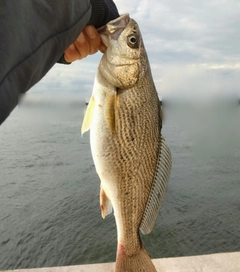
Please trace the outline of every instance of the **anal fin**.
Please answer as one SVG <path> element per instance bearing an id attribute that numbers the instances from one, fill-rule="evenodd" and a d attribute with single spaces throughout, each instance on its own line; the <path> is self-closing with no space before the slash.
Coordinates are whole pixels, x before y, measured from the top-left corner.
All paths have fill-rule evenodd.
<path id="1" fill-rule="evenodd" d="M 140 229 L 143 234 L 147 234 L 151 232 L 154 226 L 159 213 L 167 186 L 168 180 L 170 175 L 172 162 L 170 150 L 166 144 L 165 140 L 161 135 L 160 148 L 158 160 L 155 176 L 149 196 L 142 219 L 140 226 Z"/>

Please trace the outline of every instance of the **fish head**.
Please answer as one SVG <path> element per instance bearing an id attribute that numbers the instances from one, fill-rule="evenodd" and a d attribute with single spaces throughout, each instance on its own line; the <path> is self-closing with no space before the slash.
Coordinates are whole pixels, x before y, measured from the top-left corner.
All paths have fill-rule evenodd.
<path id="1" fill-rule="evenodd" d="M 107 49 L 102 58 L 99 67 L 99 71 L 104 78 L 110 83 L 114 86 L 120 89 L 128 89 L 134 86 L 140 78 L 144 68 L 143 62 L 144 56 L 145 51 L 139 27 L 135 20 L 130 18 L 128 14 L 126 14 L 121 16 L 115 20 L 111 21 L 103 28 L 99 30 L 100 35 L 103 42 L 107 47 Z"/>

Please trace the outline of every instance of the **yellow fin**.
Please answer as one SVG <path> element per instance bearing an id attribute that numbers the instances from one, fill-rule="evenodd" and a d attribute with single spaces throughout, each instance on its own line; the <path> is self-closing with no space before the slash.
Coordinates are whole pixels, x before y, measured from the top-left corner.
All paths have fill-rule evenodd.
<path id="1" fill-rule="evenodd" d="M 82 125 L 81 131 L 81 135 L 82 134 L 90 129 L 93 118 L 94 113 L 95 101 L 94 96 L 92 95 L 89 102 L 84 118 Z"/>
<path id="2" fill-rule="evenodd" d="M 111 202 L 107 196 L 104 190 L 103 189 L 102 187 L 100 190 L 100 205 L 102 216 L 102 218 L 104 218 L 112 212 L 112 206 Z"/>

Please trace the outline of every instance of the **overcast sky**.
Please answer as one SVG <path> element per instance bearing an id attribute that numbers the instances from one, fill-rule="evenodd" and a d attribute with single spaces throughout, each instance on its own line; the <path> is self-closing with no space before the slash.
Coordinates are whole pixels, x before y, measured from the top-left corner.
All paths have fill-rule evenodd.
<path id="1" fill-rule="evenodd" d="M 199 1 L 193 0 L 115 0 L 119 10 L 120 14 L 127 13 L 138 22 L 140 27 L 149 58 L 154 79 L 159 94 L 162 98 L 167 94 L 181 95 L 188 94 L 216 94 L 230 92 L 235 92 L 240 94 L 240 0 L 203 0 Z M 41 91 L 48 92 L 52 91 L 63 92 L 81 92 L 84 99 L 88 99 L 91 94 L 93 81 L 101 55 L 100 53 L 77 62 L 68 66 L 62 65 L 56 65 L 41 82 L 34 87 L 32 91 Z"/>

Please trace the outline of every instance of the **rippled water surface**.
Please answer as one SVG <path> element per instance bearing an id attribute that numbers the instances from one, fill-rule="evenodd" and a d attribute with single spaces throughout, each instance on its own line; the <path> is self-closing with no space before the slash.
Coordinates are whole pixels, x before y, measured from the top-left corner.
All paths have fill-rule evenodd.
<path id="1" fill-rule="evenodd" d="M 81 138 L 80 131 L 84 108 L 73 107 L 63 110 L 53 116 L 44 110 L 40 114 L 28 109 L 23 110 L 17 109 L 0 128 L 0 269 L 27 268 L 115 261 L 116 247 L 116 231 L 114 219 L 112 215 L 102 220 L 99 207 L 99 182 L 91 157 L 88 133 Z M 166 197 L 155 227 L 151 234 L 143 237 L 145 246 L 152 258 L 236 251 L 240 251 L 240 147 L 239 118 L 231 118 L 232 127 L 227 120 L 219 123 L 219 129 L 206 130 L 210 127 L 204 127 L 201 119 L 195 122 L 200 122 L 193 133 L 181 123 L 179 114 L 172 113 L 166 116 L 163 133 L 172 152 L 173 162 L 172 172 Z M 201 137 L 194 140 L 201 128 L 205 131 Z M 234 116 L 239 115 L 239 110 Z"/>

